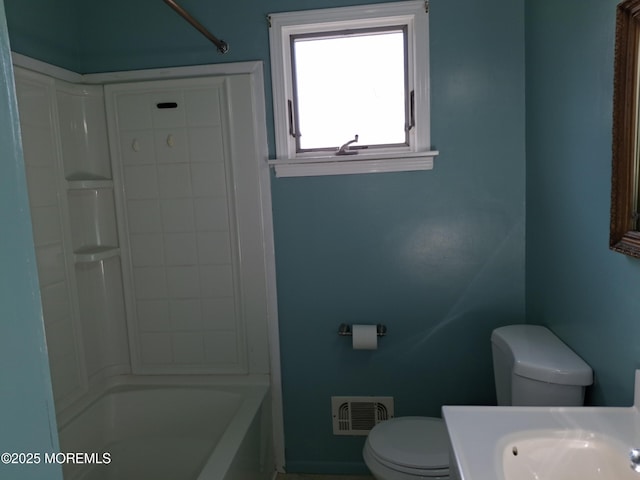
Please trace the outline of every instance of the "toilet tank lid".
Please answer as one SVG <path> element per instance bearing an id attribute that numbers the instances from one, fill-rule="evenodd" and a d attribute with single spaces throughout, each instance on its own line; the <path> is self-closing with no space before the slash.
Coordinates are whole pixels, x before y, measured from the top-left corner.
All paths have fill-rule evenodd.
<path id="1" fill-rule="evenodd" d="M 514 358 L 513 373 L 519 376 L 549 383 L 584 386 L 591 385 L 593 380 L 592 370 L 589 365 L 549 330 L 545 327 L 536 325 L 510 325 L 495 329 L 491 336 L 492 343 L 504 351 L 510 352 Z"/>

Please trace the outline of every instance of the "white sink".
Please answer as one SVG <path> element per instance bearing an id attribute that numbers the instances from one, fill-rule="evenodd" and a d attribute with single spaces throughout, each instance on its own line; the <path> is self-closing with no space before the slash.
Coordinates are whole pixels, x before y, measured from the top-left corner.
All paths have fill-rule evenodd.
<path id="1" fill-rule="evenodd" d="M 443 406 L 443 415 L 448 429 L 452 452 L 450 468 L 452 479 L 463 480 L 640 480 L 640 453 L 636 454 L 637 471 L 633 469 L 630 454 L 635 449 L 640 449 L 640 369 L 636 372 L 635 393 L 635 405 L 631 407 L 503 407 Z"/>
<path id="2" fill-rule="evenodd" d="M 640 480 L 640 475 L 630 468 L 629 449 L 613 438 L 579 430 L 562 430 L 550 431 L 549 430 L 527 432 L 506 440 L 500 456 L 504 479 L 509 480 L 562 480 L 569 479 L 592 480 Z"/>

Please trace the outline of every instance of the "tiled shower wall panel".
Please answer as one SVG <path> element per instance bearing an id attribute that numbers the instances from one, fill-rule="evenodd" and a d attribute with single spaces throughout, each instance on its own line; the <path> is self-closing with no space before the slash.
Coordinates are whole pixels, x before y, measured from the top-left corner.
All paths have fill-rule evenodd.
<path id="1" fill-rule="evenodd" d="M 208 88 L 178 88 L 144 92 L 120 93 L 117 97 L 117 118 L 128 233 L 135 297 L 135 332 L 137 353 L 143 372 L 183 373 L 200 372 L 243 372 L 246 368 L 237 273 L 237 255 L 233 203 L 232 177 L 224 130 L 223 87 Z"/>
<path id="2" fill-rule="evenodd" d="M 20 116 L 25 163 L 40 287 L 54 397 L 57 406 L 62 402 L 69 402 L 84 392 L 85 384 L 84 371 L 79 334 L 74 324 L 73 281 L 66 265 L 64 232 L 65 228 L 64 210 L 58 192 L 61 164 L 55 124 L 55 90 L 53 81 L 43 76 L 16 71 L 16 85 Z"/>

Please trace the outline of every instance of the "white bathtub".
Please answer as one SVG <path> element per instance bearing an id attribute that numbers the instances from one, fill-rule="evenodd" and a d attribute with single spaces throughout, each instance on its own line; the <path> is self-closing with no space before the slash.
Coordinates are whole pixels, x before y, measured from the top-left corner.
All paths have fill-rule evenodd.
<path id="1" fill-rule="evenodd" d="M 100 393 L 95 393 L 61 413 L 58 418 L 61 452 L 89 454 L 63 464 L 64 480 L 270 480 L 274 472 L 268 386 L 262 377 L 193 377 L 125 376 L 112 380 L 109 386 Z"/>

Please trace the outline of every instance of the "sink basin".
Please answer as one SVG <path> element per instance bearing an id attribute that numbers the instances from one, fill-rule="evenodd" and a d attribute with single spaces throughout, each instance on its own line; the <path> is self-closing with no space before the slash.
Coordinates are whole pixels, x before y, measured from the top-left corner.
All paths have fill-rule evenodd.
<path id="1" fill-rule="evenodd" d="M 640 480 L 640 474 L 635 472 L 630 466 L 628 449 L 612 438 L 580 430 L 527 432 L 506 440 L 501 455 L 501 463 L 505 480 L 566 480 L 570 479 L 591 480 Z"/>
<path id="2" fill-rule="evenodd" d="M 451 454 L 450 472 L 452 478 L 459 480 L 640 480 L 640 397 L 640 370 L 636 370 L 634 404 L 630 407 L 550 407 L 506 406 L 495 407 L 471 406 L 444 406 L 442 410 L 449 434 Z"/>

